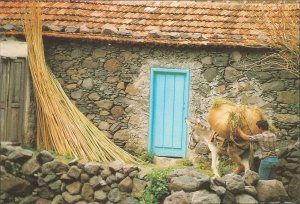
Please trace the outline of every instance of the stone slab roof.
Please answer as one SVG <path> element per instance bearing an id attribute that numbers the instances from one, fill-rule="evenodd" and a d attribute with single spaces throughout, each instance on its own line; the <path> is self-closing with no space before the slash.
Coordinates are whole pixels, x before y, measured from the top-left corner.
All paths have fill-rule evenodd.
<path id="1" fill-rule="evenodd" d="M 267 47 L 263 40 L 267 38 L 266 27 L 256 19 L 266 15 L 272 19 L 279 19 L 278 7 L 273 4 L 230 2 L 225 3 L 215 2 L 168 1 L 86 1 L 78 0 L 76 1 L 63 1 L 41 2 L 40 5 L 43 9 L 43 23 L 44 35 L 53 37 L 93 39 L 105 41 L 111 41 L 135 43 L 153 43 L 171 45 L 180 45 L 201 46 L 205 45 L 220 46 L 236 46 Z M 0 34 L 20 34 L 22 31 L 21 23 L 22 13 L 27 3 L 23 1 L 0 1 Z M 289 5 L 284 5 L 285 14 L 299 22 L 299 5 L 296 3 L 289 3 Z"/>

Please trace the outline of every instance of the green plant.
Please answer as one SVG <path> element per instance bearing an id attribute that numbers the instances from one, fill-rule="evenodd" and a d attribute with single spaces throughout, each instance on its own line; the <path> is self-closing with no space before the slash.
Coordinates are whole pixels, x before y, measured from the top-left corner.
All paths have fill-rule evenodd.
<path id="1" fill-rule="evenodd" d="M 168 172 L 168 170 L 164 170 L 158 169 L 151 172 L 147 175 L 147 178 L 148 184 L 143 194 L 140 199 L 140 202 L 143 204 L 158 204 L 165 196 L 169 194 L 169 192 L 167 186 L 167 181 L 166 176 Z"/>
<path id="2" fill-rule="evenodd" d="M 143 161 L 150 163 L 153 163 L 154 158 L 155 154 L 151 152 L 144 152 L 137 157 L 139 158 Z"/>
<path id="3" fill-rule="evenodd" d="M 178 166 L 184 166 L 182 167 L 189 166 L 193 166 L 193 162 L 187 159 L 184 159 L 178 162 Z"/>
<path id="4" fill-rule="evenodd" d="M 298 114 L 300 114 L 300 103 L 295 103 L 297 104 L 292 104 L 291 107 L 292 111 L 293 111 Z"/>
<path id="5" fill-rule="evenodd" d="M 219 168 L 218 170 L 220 175 L 222 176 L 229 173 L 233 172 L 235 168 L 235 166 L 231 160 L 224 156 L 221 156 L 219 159 Z"/>
<path id="6" fill-rule="evenodd" d="M 214 174 L 211 168 L 211 163 L 208 161 L 202 161 L 198 163 L 197 164 L 195 168 L 195 170 L 203 174 L 205 174 L 209 176 L 213 176 Z"/>

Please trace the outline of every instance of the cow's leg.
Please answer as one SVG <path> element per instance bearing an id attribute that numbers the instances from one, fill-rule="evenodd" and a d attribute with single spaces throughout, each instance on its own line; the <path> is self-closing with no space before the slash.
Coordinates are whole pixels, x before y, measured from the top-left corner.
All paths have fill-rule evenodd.
<path id="1" fill-rule="evenodd" d="M 250 170 L 249 161 L 249 159 L 247 158 L 243 158 L 241 162 L 242 162 L 243 166 L 245 167 L 245 171 L 248 170 Z"/>
<path id="2" fill-rule="evenodd" d="M 219 159 L 217 147 L 210 142 L 211 141 L 206 140 L 209 150 L 210 149 L 212 156 L 212 162 L 211 166 L 215 177 L 220 177 L 218 170 L 219 168 Z"/>
<path id="3" fill-rule="evenodd" d="M 238 167 L 235 171 L 235 173 L 239 174 L 243 172 L 244 172 L 245 168 L 245 166 L 244 166 L 240 157 L 238 153 L 235 151 L 234 150 L 231 146 L 228 146 L 227 149 L 228 156 L 232 159 L 232 161 L 236 163 Z"/>

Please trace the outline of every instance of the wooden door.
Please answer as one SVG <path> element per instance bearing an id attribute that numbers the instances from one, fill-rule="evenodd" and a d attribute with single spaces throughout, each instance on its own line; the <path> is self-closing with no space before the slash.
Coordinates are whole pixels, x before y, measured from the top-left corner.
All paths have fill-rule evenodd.
<path id="1" fill-rule="evenodd" d="M 159 156 L 182 157 L 186 157 L 187 141 L 187 129 L 184 120 L 187 116 L 188 112 L 189 80 L 189 71 L 180 69 L 171 69 L 153 68 L 151 72 L 151 85 L 150 108 L 149 137 L 149 151 L 150 151 Z"/>
<path id="2" fill-rule="evenodd" d="M 0 69 L 0 140 L 3 141 L 18 142 L 16 143 L 22 142 L 24 131 L 24 123 L 23 125 L 24 117 L 24 108 L 26 87 L 27 83 L 26 82 L 27 78 L 26 59 L 19 59 L 1 58 Z"/>

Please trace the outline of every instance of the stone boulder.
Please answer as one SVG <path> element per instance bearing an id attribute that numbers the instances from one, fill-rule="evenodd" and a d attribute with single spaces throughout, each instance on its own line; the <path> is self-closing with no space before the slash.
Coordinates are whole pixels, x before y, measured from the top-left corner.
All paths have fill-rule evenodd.
<path id="1" fill-rule="evenodd" d="M 139 89 L 134 85 L 132 84 L 128 84 L 125 90 L 126 93 L 130 95 L 134 95 L 133 96 L 138 94 L 139 93 Z"/>
<path id="2" fill-rule="evenodd" d="M 219 196 L 206 190 L 199 190 L 201 191 L 197 191 L 192 194 L 191 203 L 192 204 L 204 204 L 202 203 L 209 204 L 220 204 L 221 202 Z"/>
<path id="3" fill-rule="evenodd" d="M 186 193 L 183 191 L 177 191 L 179 192 L 175 192 L 170 195 L 171 196 L 166 197 L 163 203 L 164 204 L 188 204 L 190 203 L 188 197 L 187 193 Z"/>
<path id="4" fill-rule="evenodd" d="M 79 178 L 82 171 L 81 169 L 80 169 L 76 166 L 71 166 L 67 174 L 69 175 L 67 176 L 77 179 Z"/>
<path id="5" fill-rule="evenodd" d="M 81 195 L 85 200 L 90 201 L 92 200 L 94 196 L 94 192 L 93 187 L 91 184 L 87 183 L 85 183 L 85 185 L 84 183 L 81 191 Z"/>
<path id="6" fill-rule="evenodd" d="M 132 197 L 126 197 L 126 198 L 121 200 L 119 203 L 120 204 L 139 204 L 140 202 L 136 199 Z"/>
<path id="7" fill-rule="evenodd" d="M 219 67 L 223 67 L 228 65 L 228 63 L 229 57 L 226 55 L 217 55 L 213 57 L 212 62 L 215 66 Z"/>
<path id="8" fill-rule="evenodd" d="M 114 203 L 119 202 L 121 199 L 121 193 L 119 189 L 117 188 L 115 188 L 111 190 L 110 191 L 108 194 L 108 200 Z"/>
<path id="9" fill-rule="evenodd" d="M 38 199 L 38 197 L 30 195 L 28 196 L 23 199 L 22 200 L 19 204 L 30 204 L 35 203 Z"/>
<path id="10" fill-rule="evenodd" d="M 51 204 L 64 204 L 65 203 L 63 198 L 62 195 L 58 195 L 54 197 Z"/>
<path id="11" fill-rule="evenodd" d="M 71 93 L 71 98 L 75 100 L 80 99 L 82 97 L 83 93 L 83 92 L 80 88 L 80 90 L 75 91 Z"/>
<path id="12" fill-rule="evenodd" d="M 225 194 L 226 190 L 226 188 L 222 186 L 217 185 L 217 182 L 214 182 L 214 180 L 211 180 L 210 185 L 210 189 L 216 193 L 216 194 L 220 196 L 224 194 Z"/>
<path id="13" fill-rule="evenodd" d="M 36 204 L 50 204 L 53 203 L 49 200 L 43 198 L 39 198 L 35 203 Z"/>
<path id="14" fill-rule="evenodd" d="M 293 199 L 298 203 L 300 203 L 300 175 L 298 175 L 291 178 L 287 191 L 288 189 L 288 192 L 289 196 Z"/>
<path id="15" fill-rule="evenodd" d="M 89 179 L 89 183 L 94 187 L 92 188 L 96 188 L 101 185 L 102 178 L 99 176 L 93 176 L 93 177 Z"/>
<path id="16" fill-rule="evenodd" d="M 145 187 L 146 189 L 147 182 L 143 180 L 137 178 L 133 178 L 133 187 L 132 192 L 140 192 L 144 191 Z"/>
<path id="17" fill-rule="evenodd" d="M 111 170 L 113 171 L 116 172 L 122 169 L 124 165 L 121 161 L 116 160 L 114 161 L 110 163 L 109 164 L 110 171 Z"/>
<path id="18" fill-rule="evenodd" d="M 18 149 L 12 152 L 8 155 L 7 159 L 15 162 L 24 162 L 31 158 L 33 154 L 33 152 L 29 150 L 22 149 Z"/>
<path id="19" fill-rule="evenodd" d="M 101 108 L 109 110 L 107 109 L 109 109 L 113 106 L 113 102 L 109 100 L 99 100 L 101 101 L 97 101 L 94 103 L 98 106 L 97 107 Z"/>
<path id="20" fill-rule="evenodd" d="M 51 161 L 46 163 L 42 165 L 42 172 L 44 175 L 49 174 L 52 172 L 55 173 L 62 173 L 60 174 L 67 172 L 68 168 L 68 166 L 64 163 L 60 161 L 54 160 L 56 161 Z"/>
<path id="21" fill-rule="evenodd" d="M 104 201 L 107 199 L 107 195 L 104 191 L 100 190 L 99 190 L 94 193 L 94 197 L 95 201 L 101 201 L 99 202 Z"/>
<path id="22" fill-rule="evenodd" d="M 83 88 L 90 90 L 93 88 L 93 80 L 90 78 L 86 78 L 88 79 L 84 79 L 81 85 Z"/>
<path id="23" fill-rule="evenodd" d="M 71 195 L 67 192 L 64 192 L 63 194 L 62 192 L 62 196 L 64 200 L 68 203 L 74 203 L 82 199 L 82 196 L 80 195 Z"/>
<path id="24" fill-rule="evenodd" d="M 247 194 L 239 194 L 241 195 L 237 195 L 235 198 L 235 203 L 238 204 L 258 204 L 258 201 L 254 198 L 251 196 Z"/>
<path id="25" fill-rule="evenodd" d="M 131 192 L 133 187 L 133 183 L 132 179 L 128 176 L 126 178 L 121 181 L 118 185 L 118 186 L 120 190 L 120 191 L 127 192 Z"/>
<path id="26" fill-rule="evenodd" d="M 79 193 L 81 189 L 81 185 L 82 185 L 79 181 L 75 181 L 77 182 L 74 182 L 66 186 L 66 190 L 71 194 L 73 194 L 71 195 L 77 194 Z"/>
<path id="27" fill-rule="evenodd" d="M 277 180 L 259 180 L 256 186 L 257 194 L 258 201 L 261 202 L 280 201 L 282 197 L 283 198 L 287 198 L 288 196 L 287 192 L 286 192 L 282 183 L 283 182 L 281 182 Z"/>
<path id="28" fill-rule="evenodd" d="M 180 177 L 175 177 L 171 179 L 171 181 L 169 185 L 169 189 L 172 191 L 180 191 L 182 190 L 186 192 L 191 192 L 199 190 L 203 183 L 205 183 L 201 181 L 201 180 L 191 176 L 178 176 Z"/>
<path id="29" fill-rule="evenodd" d="M 7 156 L 11 153 L 16 150 L 16 148 L 7 144 L 4 144 L 4 142 L 1 142 L 0 150 L 0 154 L 3 155 Z"/>
<path id="30" fill-rule="evenodd" d="M 232 67 L 227 67 L 226 66 L 225 71 L 224 77 L 225 81 L 230 82 L 234 82 L 238 80 L 241 76 L 240 77 L 240 72 L 234 68 Z"/>
<path id="31" fill-rule="evenodd" d="M 35 158 L 32 158 L 30 159 L 23 164 L 21 172 L 26 175 L 32 175 L 40 169 L 41 167 L 39 163 Z"/>
<path id="32" fill-rule="evenodd" d="M 205 79 L 209 82 L 212 82 L 218 74 L 218 69 L 215 67 L 208 69 L 203 72 L 203 75 Z"/>
<path id="33" fill-rule="evenodd" d="M 97 48 L 93 51 L 92 56 L 95 60 L 96 59 L 105 57 L 105 56 L 107 52 L 106 50 L 99 48 Z"/>
<path id="34" fill-rule="evenodd" d="M 185 176 L 189 176 L 194 177 L 200 180 L 204 183 L 209 183 L 210 177 L 204 174 L 202 174 L 196 171 L 191 168 L 187 168 L 183 169 L 178 169 L 173 171 L 167 175 L 168 182 L 169 181 L 174 177 Z"/>
<path id="35" fill-rule="evenodd" d="M 59 191 L 62 185 L 62 181 L 61 180 L 57 180 L 53 182 L 48 185 L 50 189 L 56 191 L 56 190 Z"/>
<path id="36" fill-rule="evenodd" d="M 130 135 L 128 130 L 119 130 L 119 131 L 115 133 L 113 137 L 115 140 L 126 141 L 129 139 L 130 139 Z"/>
<path id="37" fill-rule="evenodd" d="M 0 179 L 1 187 L 1 191 L 2 191 L 15 195 L 25 195 L 31 192 L 32 188 L 31 184 L 27 181 L 18 177 L 16 177 L 8 173 L 4 173 L 6 174 L 1 175 Z"/>
<path id="38" fill-rule="evenodd" d="M 85 164 L 84 168 L 85 172 L 92 175 L 96 175 L 98 172 L 100 168 L 100 164 L 95 162 L 89 162 Z"/>
<path id="39" fill-rule="evenodd" d="M 245 191 L 245 185 L 243 180 L 241 176 L 236 174 L 228 174 L 224 176 L 223 175 L 222 179 L 225 183 L 226 185 L 226 189 L 230 191 L 235 194 L 237 193 L 241 193 Z"/>
<path id="40" fill-rule="evenodd" d="M 116 72 L 120 70 L 121 70 L 121 64 L 118 59 L 113 58 L 111 59 L 110 59 L 105 62 L 103 67 L 105 68 L 103 69 L 109 72 Z"/>
<path id="41" fill-rule="evenodd" d="M 244 173 L 243 179 L 246 185 L 253 186 L 255 186 L 259 179 L 259 177 L 258 173 L 255 172 L 250 170 L 246 170 L 245 175 Z"/>
<path id="42" fill-rule="evenodd" d="M 224 195 L 222 197 L 222 202 L 220 203 L 225 204 L 231 204 L 235 203 L 235 198 L 234 194 L 229 191 L 226 191 Z"/>
<path id="43" fill-rule="evenodd" d="M 257 192 L 255 187 L 253 186 L 245 186 L 245 191 L 246 193 L 255 197 L 257 197 Z"/>

